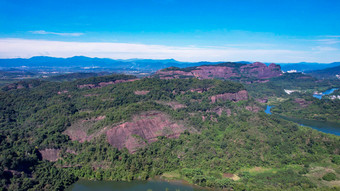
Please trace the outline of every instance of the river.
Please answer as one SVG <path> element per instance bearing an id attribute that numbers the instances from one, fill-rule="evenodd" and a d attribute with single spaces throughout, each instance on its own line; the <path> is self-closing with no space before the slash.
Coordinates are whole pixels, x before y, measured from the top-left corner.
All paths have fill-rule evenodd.
<path id="1" fill-rule="evenodd" d="M 322 99 L 322 98 L 324 95 L 328 95 L 334 92 L 334 91 L 338 89 L 339 88 L 331 88 L 333 89 L 329 89 L 324 92 L 323 92 L 320 94 L 313 94 L 313 97 L 320 99 Z"/>
<path id="2" fill-rule="evenodd" d="M 321 121 L 313 120 L 299 119 L 290 117 L 280 116 L 281 118 L 297 123 L 302 126 L 307 126 L 322 132 L 332 134 L 339 136 L 340 136 L 340 124 L 336 123 Z M 273 106 L 271 106 L 267 105 L 267 107 L 265 111 L 268 114 L 272 114 L 270 110 Z"/>
<path id="3" fill-rule="evenodd" d="M 208 191 L 202 188 L 196 187 L 192 185 L 187 184 L 181 181 L 173 181 L 169 182 L 164 180 L 139 181 L 137 180 L 129 182 L 119 181 L 96 181 L 84 180 L 80 180 L 74 184 L 67 189 L 67 191 L 99 191 L 97 190 L 104 191 Z"/>

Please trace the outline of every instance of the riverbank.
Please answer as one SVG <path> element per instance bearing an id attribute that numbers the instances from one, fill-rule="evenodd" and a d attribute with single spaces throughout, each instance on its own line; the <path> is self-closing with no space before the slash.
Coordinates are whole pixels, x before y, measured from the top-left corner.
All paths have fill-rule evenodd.
<path id="1" fill-rule="evenodd" d="M 184 181 L 172 181 L 159 178 L 154 178 L 149 180 L 145 181 L 136 180 L 127 182 L 128 181 L 102 181 L 86 180 L 82 179 L 77 182 L 67 189 L 67 191 L 95 191 L 99 190 L 110 191 L 156 191 L 165 190 L 172 191 L 170 190 L 177 191 L 207 191 L 207 189 L 192 185 Z"/>
<path id="2" fill-rule="evenodd" d="M 297 123 L 302 126 L 306 126 L 322 132 L 332 134 L 339 136 L 340 136 L 340 123 L 331 122 L 323 121 L 312 120 L 295 118 L 281 115 L 278 115 L 283 119 Z M 265 112 L 266 113 L 270 115 L 272 114 L 271 110 L 274 106 L 267 105 Z"/>

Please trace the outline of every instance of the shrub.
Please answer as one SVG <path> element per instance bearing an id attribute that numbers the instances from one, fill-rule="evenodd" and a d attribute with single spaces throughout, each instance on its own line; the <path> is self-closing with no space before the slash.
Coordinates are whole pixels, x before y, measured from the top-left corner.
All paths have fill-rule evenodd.
<path id="1" fill-rule="evenodd" d="M 336 175 L 333 173 L 329 173 L 325 174 L 322 178 L 323 180 L 330 181 L 336 180 Z"/>
<path id="2" fill-rule="evenodd" d="M 340 165 L 340 155 L 335 155 L 332 160 L 332 162 L 338 165 Z"/>

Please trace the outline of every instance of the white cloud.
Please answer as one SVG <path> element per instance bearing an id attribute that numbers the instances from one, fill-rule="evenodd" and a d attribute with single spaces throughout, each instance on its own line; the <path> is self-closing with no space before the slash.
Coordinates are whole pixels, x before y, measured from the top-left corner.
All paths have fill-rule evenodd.
<path id="1" fill-rule="evenodd" d="M 34 34 L 49 35 L 47 34 L 62 36 L 80 36 L 84 34 L 85 33 L 62 33 L 52 32 L 48 32 L 43 30 L 40 30 L 36 31 L 28 31 Z"/>
<path id="2" fill-rule="evenodd" d="M 340 40 L 336 39 L 316 39 L 318 40 L 314 40 L 323 44 L 327 44 L 331 45 L 332 44 L 336 44 L 340 43 Z"/>
<path id="3" fill-rule="evenodd" d="M 333 47 L 321 46 L 317 46 L 313 48 L 313 50 L 322 51 L 339 51 L 339 49 Z"/>
<path id="4" fill-rule="evenodd" d="M 330 38 L 340 38 L 340 35 L 326 35 L 323 37 Z"/>
<path id="5" fill-rule="evenodd" d="M 0 38 L 0 58 L 12 58 L 17 57 L 28 58 L 34 56 L 72 57 L 81 55 L 91 57 L 95 57 L 119 59 L 139 58 L 160 59 L 164 59 L 173 58 L 180 61 L 238 61 L 242 60 L 249 61 L 278 62 L 299 62 L 303 61 L 310 62 L 331 62 L 340 60 L 340 55 L 338 51 L 330 51 L 331 55 L 324 51 L 320 54 L 320 50 L 304 51 L 300 51 L 280 49 L 260 49 L 221 47 L 198 47 L 192 46 L 186 47 L 142 44 L 124 43 L 83 42 L 72 42 L 56 41 L 8 38 Z"/>

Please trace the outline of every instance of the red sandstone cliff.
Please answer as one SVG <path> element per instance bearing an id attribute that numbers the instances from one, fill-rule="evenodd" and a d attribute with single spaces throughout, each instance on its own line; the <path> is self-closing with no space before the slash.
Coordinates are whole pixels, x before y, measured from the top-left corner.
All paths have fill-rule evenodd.
<path id="1" fill-rule="evenodd" d="M 200 66 L 195 68 L 190 71 L 178 69 L 179 70 L 173 69 L 163 69 L 156 72 L 156 76 L 157 75 L 162 79 L 186 78 L 194 77 L 200 79 L 211 79 L 215 78 L 224 79 L 238 78 L 241 79 L 250 78 L 265 79 L 282 75 L 282 72 L 280 66 L 272 63 L 268 66 L 260 62 L 256 62 L 252 64 L 236 64 L 225 66 L 223 64 L 207 66 Z M 260 82 L 262 81 L 257 81 Z"/>
<path id="2" fill-rule="evenodd" d="M 156 111 L 154 111 L 135 116 L 131 122 L 127 122 L 109 129 L 106 133 L 108 142 L 113 146 L 119 149 L 126 147 L 131 153 L 135 152 L 138 148 L 143 147 L 149 143 L 156 141 L 158 136 L 165 136 L 169 138 L 177 138 L 186 129 L 183 124 L 177 123 L 171 120 L 169 116 L 163 113 Z"/>
<path id="3" fill-rule="evenodd" d="M 242 90 L 236 93 L 227 93 L 215 95 L 210 98 L 212 103 L 215 103 L 217 101 L 224 101 L 228 100 L 238 102 L 236 101 L 247 100 L 248 98 L 248 92 L 246 90 Z"/>

